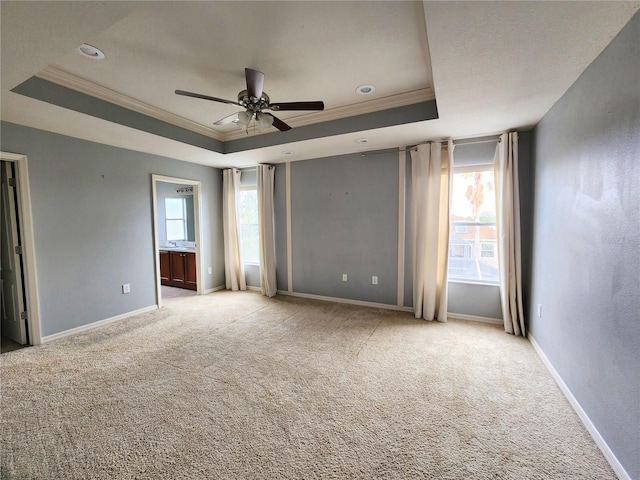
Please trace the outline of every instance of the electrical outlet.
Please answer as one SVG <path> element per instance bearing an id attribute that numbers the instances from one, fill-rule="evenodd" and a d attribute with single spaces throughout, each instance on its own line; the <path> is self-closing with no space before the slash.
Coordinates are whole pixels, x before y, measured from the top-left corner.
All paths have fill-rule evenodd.
<path id="1" fill-rule="evenodd" d="M 345 272 L 343 275 L 342 273 L 342 280 L 343 282 L 347 282 L 348 280 L 348 276 Z"/>
<path id="2" fill-rule="evenodd" d="M 212 267 L 208 267 L 208 274 L 211 275 L 212 273 Z"/>
<path id="3" fill-rule="evenodd" d="M 538 304 L 538 310 L 537 314 L 540 319 L 542 316 L 542 304 Z"/>
<path id="4" fill-rule="evenodd" d="M 378 277 L 376 276 L 372 276 L 372 284 L 374 285 L 378 285 Z"/>
<path id="5" fill-rule="evenodd" d="M 122 292 L 123 294 L 127 294 L 130 293 L 130 284 L 127 283 L 122 285 Z"/>

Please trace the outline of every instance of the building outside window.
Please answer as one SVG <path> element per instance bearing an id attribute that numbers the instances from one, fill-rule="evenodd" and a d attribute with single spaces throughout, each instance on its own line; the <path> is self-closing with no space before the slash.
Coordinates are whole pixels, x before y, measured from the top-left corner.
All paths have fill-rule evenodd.
<path id="1" fill-rule="evenodd" d="M 475 165 L 466 167 L 455 167 L 453 173 L 451 203 L 451 218 L 448 279 L 453 281 L 498 284 L 499 280 L 498 270 L 496 220 L 496 207 L 493 170 L 491 165 Z"/>

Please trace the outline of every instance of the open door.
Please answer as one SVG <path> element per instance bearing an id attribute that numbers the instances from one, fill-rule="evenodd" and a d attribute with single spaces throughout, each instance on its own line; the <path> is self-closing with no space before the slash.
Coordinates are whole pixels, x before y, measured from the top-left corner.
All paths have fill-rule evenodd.
<path id="1" fill-rule="evenodd" d="M 199 295 L 203 295 L 205 291 L 205 281 L 202 252 L 203 236 L 200 226 L 201 208 L 202 203 L 201 194 L 201 182 L 195 180 L 152 174 L 153 225 L 156 262 L 156 283 L 157 299 L 159 308 L 163 306 L 163 280 L 165 290 L 180 286 L 189 290 L 183 290 L 184 295 L 171 293 L 169 297 L 193 295 L 193 290 Z M 184 201 L 182 209 L 184 215 L 172 214 L 172 218 L 167 219 L 167 199 L 186 196 L 188 201 Z M 167 220 L 181 225 L 180 221 L 185 221 L 186 227 L 182 227 L 185 237 L 168 238 Z M 175 241 L 179 238 L 185 238 L 187 243 L 194 243 L 187 247 L 188 253 Z M 192 193 L 178 193 L 177 186 L 181 192 L 186 188 L 191 187 Z M 172 282 L 178 282 L 183 285 L 173 285 Z"/>
<path id="2" fill-rule="evenodd" d="M 28 344 L 27 320 L 26 316 L 24 287 L 24 280 L 22 268 L 22 248 L 20 238 L 20 233 L 17 200 L 15 169 L 13 162 L 1 161 L 1 205 L 0 214 L 1 236 L 1 282 L 2 286 L 1 301 L 1 327 L 2 335 L 22 345 Z"/>

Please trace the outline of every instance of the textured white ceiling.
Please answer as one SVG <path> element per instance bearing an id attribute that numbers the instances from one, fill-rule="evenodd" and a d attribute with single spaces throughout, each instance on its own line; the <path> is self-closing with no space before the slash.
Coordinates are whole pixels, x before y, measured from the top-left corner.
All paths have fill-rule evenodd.
<path id="1" fill-rule="evenodd" d="M 395 2 L 194 2 L 167 2 L 159 4 L 145 5 L 111 27 L 85 40 L 105 51 L 107 58 L 102 61 L 90 61 L 72 52 L 55 60 L 52 66 L 206 126 L 238 110 L 235 106 L 176 96 L 173 90 L 181 89 L 235 101 L 240 90 L 245 89 L 244 68 L 249 67 L 265 72 L 265 90 L 275 102 L 323 100 L 327 110 L 368 100 L 354 91 L 359 84 L 372 83 L 376 85 L 375 97 L 379 98 L 431 87 L 431 73 L 425 57 L 427 47 L 421 3 Z M 278 112 L 284 120 L 301 112 Z"/>
<path id="2" fill-rule="evenodd" d="M 481 124 L 488 132 L 535 125 L 628 21 L 639 7 L 637 2 L 426 2 L 425 7 L 436 95 L 441 120 L 454 120 L 461 135 L 473 134 Z"/>
<path id="3" fill-rule="evenodd" d="M 261 161 L 278 162 L 412 144 L 431 139 L 467 137 L 532 126 L 544 115 L 640 7 L 640 2 L 243 2 L 5 2 L 0 3 L 2 46 L 2 120 L 104 143 L 216 166 L 247 165 Z M 391 101 L 409 92 L 434 88 L 440 119 L 271 147 L 226 156 L 101 120 L 12 93 L 10 89 L 49 65 L 100 86 L 214 130 L 211 123 L 235 111 L 233 106 L 176 96 L 172 91 L 182 89 L 233 100 L 244 86 L 243 69 L 248 66 L 266 72 L 265 89 L 273 101 L 323 100 L 328 110 L 384 99 Z M 108 55 L 104 61 L 87 60 L 72 51 L 84 41 L 99 47 Z M 354 88 L 363 83 L 374 83 L 378 89 L 372 97 L 357 96 Z M 371 139 L 370 144 L 358 145 L 352 140 L 365 135 Z M 302 114 L 282 112 L 283 120 Z M 295 154 L 284 158 L 282 150 L 295 150 Z"/>

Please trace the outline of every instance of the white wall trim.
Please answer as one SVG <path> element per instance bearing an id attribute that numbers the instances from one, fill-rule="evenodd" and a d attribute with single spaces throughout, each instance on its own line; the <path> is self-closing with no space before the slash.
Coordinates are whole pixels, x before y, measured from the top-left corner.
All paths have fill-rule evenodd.
<path id="1" fill-rule="evenodd" d="M 563 380 L 559 373 L 555 369 L 550 361 L 532 335 L 529 332 L 528 338 L 534 349 L 550 373 L 589 433 L 620 480 L 633 480 L 627 472 L 617 458 L 597 429 Z"/>
<path id="2" fill-rule="evenodd" d="M 45 80 L 116 105 L 191 131 L 220 141 L 224 140 L 223 134 L 203 125 L 145 103 L 92 82 L 55 67 L 49 66 L 39 72 L 36 76 Z"/>
<path id="3" fill-rule="evenodd" d="M 287 292 L 293 292 L 293 281 L 292 276 L 293 276 L 292 253 L 292 217 L 291 194 L 291 162 L 286 162 L 285 167 L 286 210 L 287 247 L 287 281 L 288 285 Z"/>
<path id="4" fill-rule="evenodd" d="M 487 317 L 471 315 L 457 313 L 447 312 L 447 318 L 453 319 L 476 322 L 494 324 L 499 325 L 503 325 L 504 323 L 502 319 Z"/>
<path id="5" fill-rule="evenodd" d="M 221 285 L 219 286 L 204 290 L 203 294 L 205 295 L 216 292 L 222 290 L 226 289 L 226 285 Z"/>
<path id="6" fill-rule="evenodd" d="M 413 312 L 412 308 L 408 307 L 400 307 L 396 305 L 385 304 L 373 302 L 355 300 L 336 297 L 332 297 L 296 292 L 290 292 L 282 290 L 278 290 L 277 293 L 283 295 L 318 300 L 331 302 L 348 304 L 368 307 L 407 312 Z"/>
<path id="7" fill-rule="evenodd" d="M 146 307 L 122 314 L 88 324 L 80 326 L 67 330 L 43 337 L 42 338 L 42 343 L 46 343 L 83 332 L 128 318 L 153 311 L 159 309 L 158 305 L 152 305 L 147 307 Z"/>
<path id="8" fill-rule="evenodd" d="M 0 160 L 16 162 L 18 182 L 18 204 L 23 252 L 24 270 L 25 281 L 28 319 L 27 320 L 29 340 L 30 345 L 42 344 L 40 312 L 35 249 L 35 242 L 31 202 L 30 185 L 28 171 L 27 156 L 20 154 L 5 152 L 0 152 Z"/>
<path id="9" fill-rule="evenodd" d="M 399 150 L 398 169 L 399 167 L 398 188 L 399 194 L 398 201 L 398 243 L 397 300 L 397 306 L 401 307 L 404 306 L 404 275 L 405 271 L 404 267 L 405 259 L 405 238 L 406 216 L 406 151 L 404 147 Z"/>
<path id="10" fill-rule="evenodd" d="M 227 132 L 221 132 L 127 96 L 55 67 L 48 66 L 39 72 L 36 76 L 42 79 L 119 106 L 220 141 L 228 141 L 246 137 L 243 132 L 234 130 Z M 435 99 L 435 95 L 431 86 L 417 90 L 348 105 L 309 114 L 301 114 L 291 118 L 287 118 L 287 122 L 293 127 L 297 127 L 335 120 L 423 102 Z"/>

